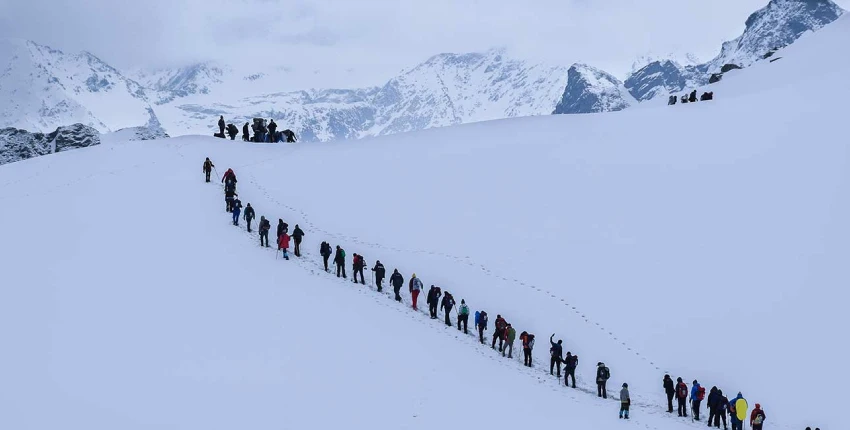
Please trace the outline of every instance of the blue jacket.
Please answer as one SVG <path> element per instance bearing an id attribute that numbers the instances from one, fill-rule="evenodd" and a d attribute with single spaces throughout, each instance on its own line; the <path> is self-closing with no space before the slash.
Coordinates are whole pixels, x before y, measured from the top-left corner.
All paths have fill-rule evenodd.
<path id="1" fill-rule="evenodd" d="M 690 397 L 690 401 L 694 401 L 698 399 L 698 391 L 700 387 L 700 383 L 694 383 L 692 387 Z"/>
<path id="2" fill-rule="evenodd" d="M 241 209 L 238 207 L 237 207 L 232 210 L 234 216 L 237 220 L 241 212 Z"/>

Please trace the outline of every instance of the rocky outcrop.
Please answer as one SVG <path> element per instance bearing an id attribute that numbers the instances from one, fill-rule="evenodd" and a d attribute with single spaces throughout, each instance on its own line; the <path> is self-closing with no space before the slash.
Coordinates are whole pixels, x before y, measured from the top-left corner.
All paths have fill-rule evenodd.
<path id="1" fill-rule="evenodd" d="M 81 124 L 58 127 L 54 132 L 48 134 L 40 133 L 31 133 L 25 130 L 10 128 L 0 129 L 0 164 L 4 164 L 58 152 L 87 147 L 100 144 L 100 135 L 98 131 L 91 127 Z"/>
<path id="2" fill-rule="evenodd" d="M 632 104 L 633 100 L 624 87 L 622 82 L 613 76 L 599 69 L 583 64 L 574 64 L 568 71 L 568 79 L 566 88 L 560 101 L 554 110 L 553 114 L 573 114 L 617 111 L 627 108 Z"/>

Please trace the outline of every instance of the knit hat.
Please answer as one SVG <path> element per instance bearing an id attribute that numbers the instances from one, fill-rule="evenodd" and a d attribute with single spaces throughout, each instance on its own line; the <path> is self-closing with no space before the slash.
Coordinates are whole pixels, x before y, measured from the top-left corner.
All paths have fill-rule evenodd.
<path id="1" fill-rule="evenodd" d="M 757 402 L 755 406 L 756 408 L 757 409 L 761 409 L 761 405 L 758 403 Z"/>
<path id="2" fill-rule="evenodd" d="M 623 383 L 623 385 L 622 385 L 625 389 L 626 387 L 627 389 L 628 385 L 627 383 Z"/>

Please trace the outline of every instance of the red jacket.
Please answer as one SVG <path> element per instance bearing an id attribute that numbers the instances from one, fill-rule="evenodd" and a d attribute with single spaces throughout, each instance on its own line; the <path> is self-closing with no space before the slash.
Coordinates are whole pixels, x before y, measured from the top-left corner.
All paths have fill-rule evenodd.
<path id="1" fill-rule="evenodd" d="M 279 247 L 279 249 L 289 249 L 290 237 L 288 234 L 284 233 L 284 234 L 280 236 L 278 243 Z"/>
<path id="2" fill-rule="evenodd" d="M 751 427 L 756 418 L 760 415 L 762 416 L 762 421 L 764 421 L 766 417 L 762 409 L 756 408 L 751 412 L 750 423 Z"/>

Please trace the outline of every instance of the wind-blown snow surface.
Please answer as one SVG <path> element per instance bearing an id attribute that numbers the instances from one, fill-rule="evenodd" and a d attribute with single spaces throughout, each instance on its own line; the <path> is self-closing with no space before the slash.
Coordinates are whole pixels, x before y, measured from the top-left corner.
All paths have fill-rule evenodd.
<path id="1" fill-rule="evenodd" d="M 758 64 L 711 87 L 726 98 L 686 105 L 647 107 L 610 114 L 523 118 L 325 145 L 256 145 L 195 136 L 150 142 L 112 143 L 0 166 L 1 200 L 26 212 L 5 211 L 0 227 L 7 270 L 0 298 L 0 341 L 10 353 L 0 355 L 2 378 L 0 428 L 333 428 L 356 421 L 362 427 L 426 429 L 442 425 L 510 428 L 516 425 L 540 428 L 559 422 L 582 428 L 614 428 L 617 404 L 559 386 L 545 373 L 546 339 L 554 331 L 581 360 L 578 375 L 581 388 L 592 388 L 595 362 L 604 360 L 612 369 L 611 392 L 627 380 L 633 393 L 633 426 L 665 430 L 693 424 L 662 412 L 661 377 L 665 371 L 762 403 L 772 428 L 840 428 L 845 419 L 839 406 L 849 377 L 839 368 L 848 348 L 841 339 L 850 319 L 844 310 L 847 260 L 850 253 L 848 152 L 843 101 L 850 96 L 850 88 L 835 85 L 850 69 L 846 56 L 837 55 L 850 34 L 850 20 L 845 18 L 777 54 L 782 60 Z M 323 239 L 401 270 L 407 280 L 412 272 L 468 301 L 472 309 L 502 314 L 518 329 L 537 333 L 536 369 L 527 369 L 369 289 L 338 281 L 318 271 L 317 247 Z M 202 183 L 201 163 L 205 155 L 238 173 L 240 198 L 268 217 L 300 224 L 307 233 L 304 260 L 276 261 L 272 252 L 256 247 L 256 238 L 229 225 L 218 185 Z"/>

